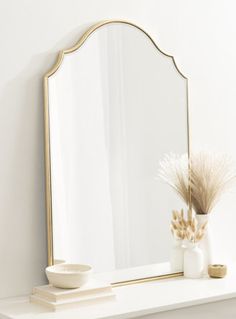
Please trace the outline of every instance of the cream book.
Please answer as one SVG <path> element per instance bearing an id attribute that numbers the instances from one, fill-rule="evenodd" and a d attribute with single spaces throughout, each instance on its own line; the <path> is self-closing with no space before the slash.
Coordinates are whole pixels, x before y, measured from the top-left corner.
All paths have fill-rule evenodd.
<path id="1" fill-rule="evenodd" d="M 85 285 L 79 288 L 71 289 L 65 289 L 53 287 L 52 285 L 48 285 L 36 287 L 33 289 L 33 293 L 35 296 L 35 294 L 41 297 L 50 301 L 55 301 L 55 302 L 60 300 L 74 298 L 79 298 L 85 296 L 97 295 L 99 293 L 110 293 L 112 292 L 112 288 L 110 284 L 98 281 L 94 279 L 90 281 Z"/>
<path id="2" fill-rule="evenodd" d="M 71 308 L 77 306 L 84 306 L 93 305 L 99 302 L 115 300 L 115 296 L 114 292 L 106 293 L 101 293 L 100 291 L 100 293 L 92 295 L 88 295 L 80 298 L 63 299 L 56 302 L 51 301 L 47 300 L 40 296 L 35 294 L 30 296 L 30 301 L 48 308 L 53 311 L 59 310 L 62 309 L 66 309 Z"/>
<path id="3" fill-rule="evenodd" d="M 78 298 L 76 299 L 82 299 L 87 296 L 91 297 L 94 296 L 94 297 L 98 295 L 99 294 L 108 294 L 112 293 L 112 288 L 110 284 L 98 281 L 94 279 L 90 281 L 85 285 L 79 288 L 71 289 L 65 289 L 57 288 L 51 285 L 47 285 L 36 287 L 33 290 L 33 295 L 37 295 L 39 297 L 45 300 L 56 302 L 62 300 Z"/>

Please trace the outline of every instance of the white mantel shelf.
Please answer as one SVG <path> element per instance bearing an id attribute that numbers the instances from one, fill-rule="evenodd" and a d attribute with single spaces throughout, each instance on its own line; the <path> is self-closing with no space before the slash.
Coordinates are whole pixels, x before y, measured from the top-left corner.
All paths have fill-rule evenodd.
<path id="1" fill-rule="evenodd" d="M 8 298 L 0 300 L 0 319 L 7 319 L 5 318 L 17 319 L 93 319 L 97 318 L 102 319 L 118 319 L 134 318 L 160 312 L 166 311 L 223 300 L 236 297 L 236 265 L 233 265 L 229 268 L 227 277 L 223 279 L 211 279 L 207 278 L 191 280 L 180 277 L 172 279 L 156 281 L 140 284 L 126 286 L 114 288 L 116 295 L 116 300 L 114 301 L 99 303 L 95 305 L 78 307 L 67 310 L 61 310 L 56 312 L 52 312 L 38 305 L 30 304 L 27 297 Z"/>

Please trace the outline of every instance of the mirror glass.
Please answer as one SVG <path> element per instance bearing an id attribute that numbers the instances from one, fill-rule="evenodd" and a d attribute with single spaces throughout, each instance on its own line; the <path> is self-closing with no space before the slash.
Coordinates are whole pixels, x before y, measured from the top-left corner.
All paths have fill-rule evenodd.
<path id="1" fill-rule="evenodd" d="M 129 23 L 119 22 L 110 22 L 96 28 L 83 39 L 77 49 L 66 52 L 59 66 L 47 79 L 47 104 L 49 115 L 50 162 L 51 176 L 51 207 L 53 247 L 53 264 L 61 261 L 92 264 L 95 273 L 114 282 L 170 273 L 169 261 L 172 242 L 170 223 L 172 208 L 179 209 L 184 206 L 171 189 L 158 179 L 158 166 L 165 153 L 171 152 L 180 154 L 188 152 L 187 89 L 187 80 L 176 67 L 173 58 L 160 51 L 152 40 L 142 29 Z"/>

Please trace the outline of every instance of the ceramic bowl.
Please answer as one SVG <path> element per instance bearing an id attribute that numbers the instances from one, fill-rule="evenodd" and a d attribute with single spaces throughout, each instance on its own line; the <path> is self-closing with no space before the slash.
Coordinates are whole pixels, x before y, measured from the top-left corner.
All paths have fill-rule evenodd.
<path id="1" fill-rule="evenodd" d="M 82 286 L 88 282 L 90 278 L 92 271 L 92 267 L 88 265 L 82 264 L 55 264 L 57 265 L 50 266 L 45 269 L 46 273 L 49 283 L 54 286 L 60 288 L 78 288 Z"/>

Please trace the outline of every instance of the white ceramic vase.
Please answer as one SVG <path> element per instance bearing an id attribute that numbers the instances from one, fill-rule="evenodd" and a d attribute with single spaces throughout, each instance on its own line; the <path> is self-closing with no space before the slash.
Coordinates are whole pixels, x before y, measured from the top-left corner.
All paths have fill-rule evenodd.
<path id="1" fill-rule="evenodd" d="M 211 264 L 212 264 L 212 246 L 211 231 L 209 225 L 209 214 L 196 214 L 196 218 L 198 222 L 199 227 L 200 226 L 206 222 L 208 222 L 206 227 L 205 232 L 203 239 L 199 242 L 199 247 L 202 251 L 203 252 L 204 264 L 203 274 L 206 275 L 208 274 L 208 265 Z"/>
<path id="2" fill-rule="evenodd" d="M 200 278 L 203 276 L 204 260 L 203 253 L 200 248 L 199 248 L 197 243 L 194 243 L 188 242 L 187 246 L 184 252 L 184 276 L 187 278 L 191 278 L 195 279 L 196 278 Z"/>
<path id="3" fill-rule="evenodd" d="M 183 272 L 184 253 L 183 243 L 182 240 L 179 240 L 174 238 L 172 247 L 171 249 L 170 258 L 171 272 Z"/>

